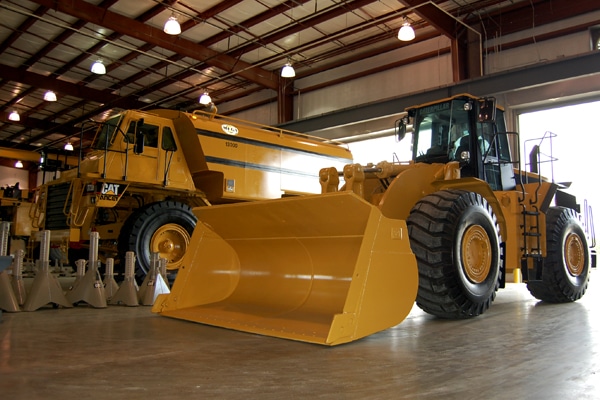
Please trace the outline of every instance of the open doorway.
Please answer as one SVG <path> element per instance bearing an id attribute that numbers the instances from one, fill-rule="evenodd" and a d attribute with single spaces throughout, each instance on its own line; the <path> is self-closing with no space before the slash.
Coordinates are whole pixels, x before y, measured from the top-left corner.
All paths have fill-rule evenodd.
<path id="1" fill-rule="evenodd" d="M 353 156 L 354 162 L 364 165 L 371 163 L 376 164 L 382 161 L 407 161 L 411 159 L 412 154 L 411 139 L 411 135 L 407 135 L 402 141 L 398 141 L 393 132 L 391 135 L 377 138 L 353 142 L 348 144 Z"/>
<path id="2" fill-rule="evenodd" d="M 528 158 L 527 152 L 532 148 L 523 145 L 527 142 L 551 133 L 555 135 L 552 139 L 552 155 L 556 160 L 553 164 L 553 174 L 555 182 L 571 182 L 571 186 L 565 191 L 576 196 L 579 203 L 583 206 L 585 199 L 591 205 L 597 216 L 600 215 L 600 195 L 598 173 L 600 165 L 600 124 L 596 122 L 600 116 L 600 101 L 596 101 L 528 112 L 524 112 L 518 115 L 518 123 L 521 140 L 521 149 L 523 164 Z M 550 172 L 542 167 L 540 173 L 550 179 Z"/>

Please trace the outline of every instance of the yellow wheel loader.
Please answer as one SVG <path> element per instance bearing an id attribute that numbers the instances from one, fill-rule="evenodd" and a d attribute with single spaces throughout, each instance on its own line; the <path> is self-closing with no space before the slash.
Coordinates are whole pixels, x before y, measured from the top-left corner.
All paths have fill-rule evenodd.
<path id="1" fill-rule="evenodd" d="M 82 156 L 76 168 L 62 171 L 59 177 L 39 186 L 30 215 L 37 229 L 51 231 L 51 240 L 69 247 L 71 265 L 79 258 L 88 259 L 91 232 L 99 232 L 99 258 L 108 257 L 123 261 L 126 251 L 136 252 L 136 276 L 141 281 L 149 270 L 151 252 L 159 253 L 159 257 L 167 260 L 167 269 L 174 275 L 190 245 L 190 238 L 197 220 L 191 208 L 216 204 L 254 201 L 319 192 L 318 168 L 334 163 L 341 166 L 352 161 L 351 153 L 344 144 L 218 115 L 215 110 L 188 113 L 158 109 L 149 111 L 128 110 L 111 117 L 99 125 L 91 149 L 81 149 Z"/>
<path id="2" fill-rule="evenodd" d="M 503 110 L 493 100 L 461 95 L 409 108 L 398 124 L 398 139 L 407 140 L 407 127 L 412 125 L 413 160 L 402 163 L 382 162 L 376 165 L 347 164 L 340 173 L 336 168 L 320 169 L 321 195 L 193 209 L 199 222 L 170 294 L 159 297 L 152 310 L 162 315 L 260 334 L 327 345 L 349 342 L 401 323 L 416 302 L 424 311 L 443 318 L 467 318 L 479 315 L 489 308 L 499 288 L 503 287 L 509 270 L 521 276 L 534 296 L 548 302 L 577 301 L 586 291 L 591 267 L 595 267 L 593 226 L 589 208 L 581 210 L 574 197 L 563 191 L 559 185 L 537 173 L 545 161 L 539 152 L 532 152 L 531 172 L 522 170 L 519 155 L 511 157 L 511 144 L 519 150 L 519 135 L 505 130 Z"/>

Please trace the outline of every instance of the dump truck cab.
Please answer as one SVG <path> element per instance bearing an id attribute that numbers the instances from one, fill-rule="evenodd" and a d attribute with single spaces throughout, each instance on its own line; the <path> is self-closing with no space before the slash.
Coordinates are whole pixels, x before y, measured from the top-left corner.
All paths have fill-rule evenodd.
<path id="1" fill-rule="evenodd" d="M 156 113 L 131 110 L 110 118 L 100 126 L 92 144 L 92 151 L 86 159 L 82 160 L 79 173 L 87 174 L 96 173 L 101 176 L 120 177 L 125 181 L 131 181 L 153 185 L 161 185 L 184 190 L 195 190 L 186 160 L 183 154 L 182 145 L 175 129 L 173 119 L 163 117 Z"/>

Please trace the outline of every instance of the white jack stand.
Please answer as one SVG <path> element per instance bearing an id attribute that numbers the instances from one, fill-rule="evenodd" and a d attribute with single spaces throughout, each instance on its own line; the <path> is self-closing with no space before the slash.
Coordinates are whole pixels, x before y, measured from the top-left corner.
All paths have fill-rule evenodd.
<path id="1" fill-rule="evenodd" d="M 6 270 L 11 265 L 13 261 L 12 257 L 7 255 L 8 244 L 10 228 L 10 223 L 5 221 L 0 223 L 0 309 L 9 312 L 19 312 L 20 310 L 18 300 L 11 285 L 11 280 Z"/>
<path id="2" fill-rule="evenodd" d="M 68 289 L 67 294 L 75 288 L 79 283 L 84 276 L 87 262 L 85 259 L 80 259 L 75 261 L 76 267 L 75 278 L 74 280 Z"/>
<path id="3" fill-rule="evenodd" d="M 2 310 L 9 312 L 19 312 L 20 310 L 18 302 L 14 292 L 11 286 L 10 279 L 8 274 L 5 269 L 11 265 L 12 261 L 12 257 L 8 256 L 0 256 L 0 314 Z"/>
<path id="4" fill-rule="evenodd" d="M 13 261 L 12 257 L 7 255 L 8 251 L 8 239 L 10 235 L 10 222 L 2 221 L 4 222 L 0 222 L 0 309 L 9 312 L 14 312 L 21 311 L 19 308 L 19 303 L 10 283 L 10 277 L 6 271 L 7 269 Z"/>
<path id="5" fill-rule="evenodd" d="M 107 300 L 108 301 L 115 295 L 119 288 L 117 283 L 114 278 L 114 258 L 107 258 L 106 261 L 105 273 L 103 283 Z"/>
<path id="6" fill-rule="evenodd" d="M 13 265 L 13 275 L 12 286 L 19 305 L 24 305 L 26 298 L 26 292 L 22 272 L 23 268 L 24 250 L 20 249 L 16 251 L 15 258 Z"/>
<path id="7" fill-rule="evenodd" d="M 106 295 L 98 267 L 97 254 L 97 248 L 99 237 L 98 232 L 91 232 L 90 239 L 90 254 L 88 264 L 88 269 L 84 276 L 78 282 L 67 294 L 67 299 L 73 303 L 84 302 L 95 308 L 107 308 Z"/>
<path id="8" fill-rule="evenodd" d="M 162 275 L 159 270 L 160 268 L 160 263 L 158 258 L 159 254 L 157 253 L 152 253 L 150 265 L 150 270 L 143 282 L 139 294 L 140 304 L 145 305 L 153 305 L 158 295 L 170 293 L 170 290 Z"/>
<path id="9" fill-rule="evenodd" d="M 31 289 L 23 308 L 26 311 L 34 311 L 50 303 L 57 305 L 61 305 L 68 308 L 72 307 L 72 303 L 68 301 L 64 294 L 61 286 L 57 278 L 50 273 L 49 268 L 50 231 L 43 231 L 40 249 L 41 253 L 38 262 L 36 275 L 33 281 Z"/>
<path id="10" fill-rule="evenodd" d="M 139 306 L 138 292 L 139 290 L 134 274 L 135 270 L 135 253 L 130 251 L 126 253 L 124 281 L 121 284 L 115 295 L 109 299 L 109 304 L 114 305 L 122 304 L 128 306 Z"/>

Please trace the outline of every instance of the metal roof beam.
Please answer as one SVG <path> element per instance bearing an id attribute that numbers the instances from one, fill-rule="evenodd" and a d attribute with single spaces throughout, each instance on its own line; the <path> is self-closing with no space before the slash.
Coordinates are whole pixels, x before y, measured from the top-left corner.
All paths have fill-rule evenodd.
<path id="1" fill-rule="evenodd" d="M 120 33 L 191 58 L 199 60 L 228 72 L 237 74 L 260 85 L 274 90 L 278 88 L 278 77 L 270 71 L 262 69 L 230 56 L 225 55 L 206 47 L 181 37 L 174 37 L 165 33 L 161 30 L 111 11 L 80 0 L 32 0 L 55 10 L 104 27 Z"/>
<path id="2" fill-rule="evenodd" d="M 432 2 L 423 3 L 423 0 L 403 0 L 400 2 L 414 9 L 410 11 L 415 13 L 425 20 L 443 34 L 451 39 L 457 39 L 458 25 L 457 27 L 456 19 L 450 16 Z"/>
<path id="3" fill-rule="evenodd" d="M 313 134 L 317 131 L 350 125 L 364 121 L 398 115 L 407 107 L 432 101 L 462 93 L 470 93 L 477 96 L 506 93 L 517 90 L 524 89 L 560 81 L 565 81 L 587 75 L 600 75 L 597 67 L 600 63 L 600 52 L 592 52 L 585 55 L 537 65 L 526 68 L 499 73 L 457 83 L 446 87 L 418 93 L 356 107 L 349 108 L 315 117 L 298 120 L 279 125 L 279 127 L 294 131 Z"/>
<path id="4" fill-rule="evenodd" d="M 402 0 L 403 3 L 409 6 L 406 11 L 414 12 L 451 40 L 451 52 L 453 75 L 454 82 L 458 82 L 463 80 L 480 76 L 483 74 L 482 45 L 483 47 L 481 34 L 473 28 L 467 25 L 459 19 L 439 6 L 434 1 L 429 1 L 424 3 L 419 0 Z M 475 33 L 479 37 L 474 40 L 470 38 L 471 32 Z"/>
<path id="5" fill-rule="evenodd" d="M 142 108 L 147 104 L 130 98 L 125 98 L 106 91 L 94 89 L 89 87 L 71 83 L 56 79 L 51 76 L 46 76 L 27 71 L 23 69 L 13 67 L 6 65 L 2 65 L 2 75 L 4 79 L 25 84 L 31 86 L 51 90 L 67 95 L 100 103 L 109 104 L 113 107 L 126 108 Z"/>

